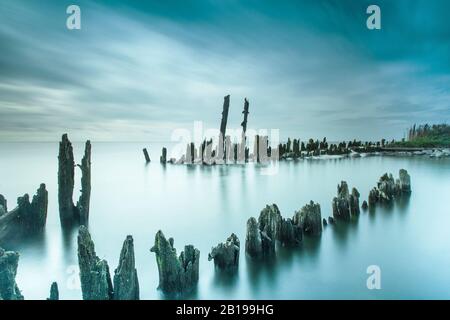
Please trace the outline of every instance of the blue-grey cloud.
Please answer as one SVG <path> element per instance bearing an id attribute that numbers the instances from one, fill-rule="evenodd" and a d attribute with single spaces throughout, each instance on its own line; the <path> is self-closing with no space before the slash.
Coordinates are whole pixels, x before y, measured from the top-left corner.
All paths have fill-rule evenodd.
<path id="1" fill-rule="evenodd" d="M 65 28 L 66 8 L 72 2 L 60 1 L 3 1 L 0 16 L 0 140 L 56 140 L 62 132 L 69 132 L 74 140 L 168 140 L 173 129 L 181 127 L 190 128 L 194 120 L 203 120 L 207 127 L 218 127 L 223 95 L 231 94 L 230 126 L 239 127 L 244 96 L 251 102 L 249 124 L 253 128 L 280 128 L 282 137 L 291 136 L 305 138 L 327 136 L 331 140 L 356 138 L 371 139 L 401 137 L 406 127 L 415 122 L 441 122 L 450 118 L 450 83 L 450 25 L 445 14 L 450 8 L 448 1 L 376 1 L 382 9 L 382 31 L 369 31 L 365 26 L 368 1 L 170 1 L 77 1 L 82 11 L 82 30 L 70 31 Z"/>

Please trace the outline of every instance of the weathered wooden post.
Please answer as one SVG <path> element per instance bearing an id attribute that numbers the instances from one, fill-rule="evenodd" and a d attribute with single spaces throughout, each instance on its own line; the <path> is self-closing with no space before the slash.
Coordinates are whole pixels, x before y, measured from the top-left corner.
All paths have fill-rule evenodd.
<path id="1" fill-rule="evenodd" d="M 0 300 L 25 300 L 21 293 L 16 282 L 16 277 L 19 259 L 19 253 L 11 251 L 6 251 L 0 247 Z"/>
<path id="2" fill-rule="evenodd" d="M 228 95 L 224 97 L 224 101 L 223 108 L 221 123 L 220 130 L 221 135 L 223 139 L 225 138 L 227 122 L 228 115 L 229 109 L 230 99 L 230 95 Z"/>
<path id="3" fill-rule="evenodd" d="M 78 237 L 78 261 L 80 272 L 80 280 L 83 300 L 111 300 L 113 297 L 113 287 L 107 262 L 101 259 L 96 255 L 94 242 L 92 241 L 91 236 L 87 228 L 83 225 L 79 228 Z"/>
<path id="4" fill-rule="evenodd" d="M 73 191 L 74 187 L 74 169 L 75 165 L 72 145 L 68 138 L 68 134 L 63 134 L 62 139 L 59 145 L 58 167 L 58 197 L 60 218 L 62 225 L 67 225 L 72 223 L 74 216 Z"/>
<path id="5" fill-rule="evenodd" d="M 161 231 L 158 231 L 155 237 L 155 243 L 150 251 L 155 253 L 159 274 L 159 288 L 165 293 L 177 294 L 191 291 L 197 286 L 199 278 L 199 265 L 200 251 L 191 245 L 187 245 L 178 257 L 177 256 L 174 246 L 174 239 L 172 238 L 166 239 L 164 235 Z"/>
<path id="6" fill-rule="evenodd" d="M 74 178 L 74 169 L 75 165 L 72 145 L 68 138 L 67 134 L 63 134 L 59 147 L 59 154 L 58 159 L 59 163 L 58 176 L 58 194 L 59 208 L 61 224 L 64 226 L 70 226 L 75 222 L 79 224 L 88 225 L 91 185 L 91 144 L 89 140 L 85 143 L 85 151 L 84 156 L 82 159 L 81 165 L 77 165 L 81 170 L 82 174 L 81 183 L 81 194 L 75 207 L 73 200 Z"/>
<path id="7" fill-rule="evenodd" d="M 51 285 L 50 291 L 50 295 L 48 299 L 47 297 L 47 300 L 59 300 L 59 291 L 57 282 L 53 282 Z"/>
<path id="8" fill-rule="evenodd" d="M 246 146 L 246 135 L 247 125 L 249 110 L 249 103 L 246 97 L 244 100 L 244 109 L 242 113 L 244 114 L 244 118 L 242 123 L 241 124 L 242 128 L 243 128 L 241 141 L 242 145 L 240 149 L 243 153 L 242 157 L 244 161 L 244 163 L 248 162 L 248 150 Z"/>
<path id="9" fill-rule="evenodd" d="M 139 283 L 138 278 L 137 271 L 135 267 L 135 263 L 134 242 L 132 236 L 128 235 L 125 240 L 120 254 L 119 263 L 118 267 L 115 270 L 113 280 L 114 287 L 113 290 L 114 294 L 113 299 L 116 300 L 139 300 Z"/>
<path id="10" fill-rule="evenodd" d="M 196 162 L 195 161 L 196 156 L 195 155 L 195 145 L 192 141 L 190 144 L 190 156 L 192 160 L 192 163 Z"/>
<path id="11" fill-rule="evenodd" d="M 204 157 L 206 146 L 206 140 L 203 140 L 199 148 L 200 148 L 200 154 L 201 162 L 203 165 L 204 161 Z"/>
<path id="12" fill-rule="evenodd" d="M 224 97 L 222 116 L 220 128 L 219 147 L 223 149 L 222 150 L 218 150 L 218 156 L 222 155 L 222 159 L 226 160 L 225 159 L 225 154 L 224 150 L 226 133 L 227 120 L 228 116 L 230 101 L 230 95 L 228 95 Z"/>
<path id="13" fill-rule="evenodd" d="M 4 210 L 4 206 L 0 204 L 0 243 L 7 240 L 11 240 L 15 238 L 28 236 L 41 233 L 45 227 L 47 218 L 48 198 L 48 193 L 45 184 L 41 184 L 30 203 L 30 196 L 27 194 L 17 198 L 17 207 L 14 209 L 8 212 Z"/>
<path id="14" fill-rule="evenodd" d="M 254 162 L 255 160 L 258 164 L 260 161 L 260 156 L 259 151 L 260 139 L 259 135 L 257 135 L 255 136 L 254 147 L 254 152 L 253 157 L 254 155 Z"/>
<path id="15" fill-rule="evenodd" d="M 208 261 L 214 260 L 215 267 L 222 270 L 236 270 L 239 264 L 240 242 L 237 236 L 233 233 L 227 239 L 224 243 L 220 243 L 215 247 L 213 247 L 208 255 Z"/>
<path id="16" fill-rule="evenodd" d="M 160 158 L 161 165 L 162 164 L 166 164 L 167 160 L 167 150 L 164 146 L 162 149 L 162 154 Z"/>
<path id="17" fill-rule="evenodd" d="M 143 151 L 146 162 L 147 163 L 149 163 L 151 161 L 147 150 L 148 149 L 144 148 Z"/>
<path id="18" fill-rule="evenodd" d="M 77 203 L 77 209 L 79 217 L 79 223 L 83 225 L 88 225 L 89 217 L 90 197 L 91 191 L 91 144 L 89 140 L 85 143 L 85 152 L 81 165 L 77 165 L 81 170 L 82 174 L 81 183 L 81 194 Z"/>
<path id="19" fill-rule="evenodd" d="M 244 118 L 242 123 L 241 124 L 241 125 L 243 129 L 243 132 L 245 135 L 247 127 L 247 122 L 249 111 L 249 103 L 246 97 L 244 100 L 244 109 L 242 113 L 244 114 Z"/>

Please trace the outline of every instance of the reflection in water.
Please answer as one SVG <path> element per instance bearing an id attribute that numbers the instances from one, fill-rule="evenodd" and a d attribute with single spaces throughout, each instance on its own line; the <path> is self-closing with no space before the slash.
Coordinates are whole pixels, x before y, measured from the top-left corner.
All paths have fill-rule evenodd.
<path id="1" fill-rule="evenodd" d="M 311 237 L 307 236 L 303 239 L 300 252 L 300 256 L 308 256 L 309 259 L 313 261 L 317 259 L 319 250 L 321 245 L 322 239 L 321 237 Z"/>
<path id="2" fill-rule="evenodd" d="M 165 300 L 193 300 L 198 299 L 198 286 L 188 292 L 175 294 L 164 293 L 160 290 L 158 288 L 159 297 L 160 299 Z"/>
<path id="3" fill-rule="evenodd" d="M 277 274 L 276 269 L 277 261 L 275 256 L 258 259 L 246 257 L 247 271 L 251 290 L 256 293 L 261 289 L 261 284 L 266 283 L 272 286 L 276 280 Z"/>
<path id="4" fill-rule="evenodd" d="M 196 166 L 161 165 L 157 160 L 145 165 L 141 152 L 143 145 L 131 143 L 92 143 L 92 191 L 90 217 L 90 231 L 93 236 L 98 256 L 108 261 L 111 271 L 116 266 L 124 237 L 129 234 L 134 236 L 136 260 L 142 299 L 168 299 L 157 288 L 159 280 L 155 257 L 149 253 L 156 231 L 161 229 L 173 236 L 178 245 L 192 244 L 201 251 L 199 284 L 196 291 L 177 298 L 196 299 L 229 299 L 388 298 L 450 298 L 448 287 L 450 280 L 450 255 L 441 254 L 450 250 L 448 231 L 450 220 L 446 203 L 432 199 L 447 199 L 450 192 L 450 159 L 437 160 L 421 157 L 373 157 L 350 159 L 288 161 L 280 163 L 276 174 L 272 176 L 262 175 L 261 168 L 252 164 L 204 167 Z M 17 279 L 20 288 L 27 299 L 45 299 L 51 282 L 57 280 L 61 282 L 60 293 L 64 299 L 81 299 L 81 292 L 64 285 L 68 280 L 67 269 L 77 265 L 77 229 L 62 231 L 59 222 L 57 194 L 57 144 L 2 144 L 0 159 L 0 191 L 8 200 L 35 189 L 44 181 L 50 194 L 47 226 L 43 236 L 12 244 L 11 248 L 21 253 Z M 295 248 L 279 248 L 274 259 L 259 261 L 246 259 L 244 250 L 246 222 L 250 216 L 257 217 L 266 204 L 276 203 L 286 218 L 311 200 L 320 203 L 323 218 L 332 214 L 331 200 L 336 194 L 336 186 L 342 179 L 359 190 L 362 202 L 383 173 L 390 172 L 396 176 L 400 168 L 406 168 L 412 177 L 413 193 L 396 201 L 392 207 L 379 206 L 361 212 L 359 218 L 348 223 L 341 222 L 325 227 L 320 238 L 305 237 L 302 244 Z M 206 258 L 211 247 L 227 238 L 233 231 L 241 240 L 240 266 L 236 273 L 230 275 L 218 272 Z M 383 272 L 383 289 L 375 293 L 366 289 L 366 267 L 371 264 L 381 265 Z M 154 145 L 150 151 L 151 159 L 159 159 L 161 147 Z M 73 143 L 75 153 L 83 152 L 84 144 Z M 29 163 L 40 163 L 38 169 Z"/>
<path id="5" fill-rule="evenodd" d="M 45 253 L 47 243 L 47 239 L 45 231 L 43 233 L 31 234 L 24 236 L 20 236 L 12 238 L 8 240 L 1 244 L 1 247 L 7 250 L 18 251 L 24 247 L 32 247 L 36 253 Z"/>
<path id="6" fill-rule="evenodd" d="M 336 220 L 335 224 L 330 226 L 332 230 L 333 238 L 337 244 L 341 249 L 346 248 L 347 244 L 349 238 L 354 235 L 357 231 L 359 219 L 359 217 L 353 217 L 349 220 L 351 221 L 346 221 Z"/>
<path id="7" fill-rule="evenodd" d="M 232 290 L 236 285 L 238 281 L 239 277 L 239 270 L 237 269 L 224 270 L 220 270 L 216 268 L 214 273 L 213 286 L 217 286 L 218 288 L 222 288 L 227 290 L 225 291 L 232 291 Z"/>
<path id="8" fill-rule="evenodd" d="M 404 213 L 408 211 L 411 195 L 409 194 L 405 194 L 397 200 L 396 199 L 396 203 L 395 203 L 400 212 L 400 213 Z"/>
<path id="9" fill-rule="evenodd" d="M 295 261 L 295 257 L 299 255 L 299 251 L 301 250 L 301 246 L 284 246 L 278 245 L 276 250 L 276 255 L 277 266 L 284 267 L 291 267 Z"/>
<path id="10" fill-rule="evenodd" d="M 68 225 L 61 228 L 61 232 L 63 247 L 63 253 L 65 257 L 65 259 L 70 260 L 73 255 L 75 248 L 77 248 L 77 240 L 78 226 L 74 225 Z"/>

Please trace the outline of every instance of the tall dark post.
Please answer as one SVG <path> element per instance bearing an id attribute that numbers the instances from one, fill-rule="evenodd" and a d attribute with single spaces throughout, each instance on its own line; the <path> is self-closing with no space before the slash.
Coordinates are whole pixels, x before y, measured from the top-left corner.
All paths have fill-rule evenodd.
<path id="1" fill-rule="evenodd" d="M 146 148 L 144 148 L 143 151 L 146 162 L 147 163 L 151 162 L 150 161 L 150 158 L 148 152 Z"/>
<path id="2" fill-rule="evenodd" d="M 58 177 L 58 195 L 60 218 L 62 224 L 65 225 L 72 223 L 74 216 L 73 191 L 74 187 L 74 169 L 75 165 L 72 145 L 68 138 L 67 134 L 63 134 L 59 147 L 59 154 L 58 158 L 59 162 Z"/>
<path id="3" fill-rule="evenodd" d="M 206 140 L 203 140 L 203 141 L 200 147 L 200 155 L 201 161 L 203 164 L 205 150 L 206 146 Z"/>
<path id="4" fill-rule="evenodd" d="M 244 162 L 248 162 L 248 154 L 246 146 L 246 138 L 247 122 L 249 111 L 249 103 L 246 97 L 244 100 L 244 109 L 242 113 L 244 114 L 244 118 L 242 124 L 241 122 L 242 129 L 243 127 L 241 138 L 241 145 L 239 148 L 239 158 L 240 160 L 244 160 Z"/>
<path id="5" fill-rule="evenodd" d="M 254 157 L 256 158 L 256 162 L 259 163 L 260 161 L 259 147 L 260 145 L 260 136 L 258 135 L 255 136 L 254 151 Z"/>
<path id="6" fill-rule="evenodd" d="M 58 161 L 59 159 L 58 182 L 58 196 L 60 217 L 61 223 L 64 227 L 71 226 L 74 222 L 80 224 L 87 225 L 89 216 L 89 209 L 91 189 L 91 144 L 89 140 L 85 143 L 85 153 L 81 163 L 78 167 L 80 167 L 82 173 L 81 184 L 81 194 L 76 206 L 73 203 L 74 176 L 74 169 L 75 165 L 72 145 L 68 138 L 67 134 L 64 134 L 60 143 Z"/>
<path id="7" fill-rule="evenodd" d="M 193 164 L 195 161 L 195 145 L 192 141 L 190 144 L 190 157 L 192 161 Z"/>
<path id="8" fill-rule="evenodd" d="M 96 255 L 94 243 L 88 230 L 83 224 L 79 229 L 78 236 L 78 259 L 80 280 L 83 300 L 112 300 L 113 296 L 113 287 L 110 275 L 109 267 L 106 261 L 101 259 Z"/>
<path id="9" fill-rule="evenodd" d="M 223 109 L 221 122 L 220 131 L 221 136 L 219 138 L 223 143 L 224 146 L 226 130 L 228 114 L 230 102 L 230 95 L 228 95 L 224 97 L 224 100 Z"/>
<path id="10" fill-rule="evenodd" d="M 224 97 L 224 101 L 223 108 L 222 117 L 221 121 L 220 132 L 223 138 L 225 137 L 227 122 L 229 108 L 230 100 L 230 95 L 228 95 Z"/>
<path id="11" fill-rule="evenodd" d="M 246 133 L 247 125 L 247 120 L 249 112 L 249 103 L 246 97 L 244 100 L 244 109 L 242 113 L 244 114 L 244 118 L 242 124 L 241 122 L 242 129 L 243 127 L 243 131 L 244 135 Z"/>
<path id="12" fill-rule="evenodd" d="M 164 146 L 162 149 L 162 154 L 160 158 L 160 162 L 163 164 L 166 164 L 167 160 L 167 150 Z"/>

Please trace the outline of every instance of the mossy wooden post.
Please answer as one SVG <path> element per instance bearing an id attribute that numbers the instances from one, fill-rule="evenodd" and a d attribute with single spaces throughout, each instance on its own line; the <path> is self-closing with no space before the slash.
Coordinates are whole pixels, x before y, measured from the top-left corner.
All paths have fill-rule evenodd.
<path id="1" fill-rule="evenodd" d="M 155 245 L 149 250 L 155 254 L 158 267 L 159 277 L 159 288 L 165 293 L 176 294 L 191 291 L 197 286 L 199 278 L 199 265 L 200 251 L 191 245 L 186 245 L 178 258 L 175 250 L 173 238 L 166 239 L 164 235 L 161 231 L 158 231 L 155 237 Z"/>
<path id="2" fill-rule="evenodd" d="M 78 260 L 80 271 L 80 278 L 83 300 L 112 300 L 113 296 L 113 287 L 107 262 L 101 259 L 96 255 L 94 243 L 88 230 L 83 224 L 79 229 L 78 238 Z"/>
<path id="3" fill-rule="evenodd" d="M 19 259 L 19 253 L 11 251 L 6 251 L 0 247 L 0 300 L 23 300 L 24 298 L 21 293 L 19 289 L 15 280 L 16 278 L 17 271 Z"/>
<path id="4" fill-rule="evenodd" d="M 231 269 L 237 269 L 239 262 L 240 242 L 237 236 L 233 233 L 227 239 L 224 243 L 220 243 L 215 247 L 213 247 L 208 255 L 208 261 L 214 260 L 215 267 L 222 270 L 226 269 L 230 270 Z"/>
<path id="5" fill-rule="evenodd" d="M 139 284 L 137 272 L 135 265 L 134 243 L 131 235 L 128 235 L 125 240 L 120 254 L 119 263 L 118 267 L 116 268 L 113 280 L 114 288 L 114 300 L 139 300 Z"/>

